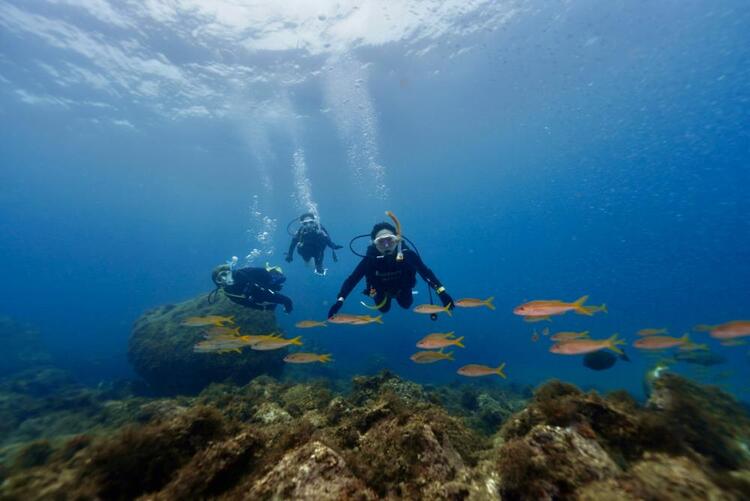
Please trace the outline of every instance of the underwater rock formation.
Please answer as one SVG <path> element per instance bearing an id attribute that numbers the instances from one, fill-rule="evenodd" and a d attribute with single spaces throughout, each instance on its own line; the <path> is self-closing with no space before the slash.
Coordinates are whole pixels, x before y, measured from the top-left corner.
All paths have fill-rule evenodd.
<path id="1" fill-rule="evenodd" d="M 475 422 L 462 411 L 452 415 L 435 401 L 446 400 L 453 408 L 463 401 L 480 413 L 480 390 L 473 401 L 461 390 L 420 386 L 385 372 L 374 377 L 356 377 L 349 395 L 336 394 L 320 382 L 292 384 L 261 376 L 245 386 L 213 384 L 196 397 L 164 398 L 140 405 L 150 422 L 126 426 L 109 436 L 77 437 L 62 445 L 41 441 L 30 443 L 0 473 L 5 479 L 0 490 L 0 498 L 101 499 L 326 499 L 584 499 L 691 499 L 741 500 L 750 489 L 750 467 L 740 445 L 719 460 L 695 432 L 703 426 L 732 421 L 731 425 L 719 426 L 704 440 L 746 440 L 746 419 L 729 397 L 673 376 L 654 385 L 659 404 L 640 405 L 623 393 L 601 396 L 561 382 L 551 382 L 539 388 L 527 406 L 504 421 L 500 430 L 490 436 L 466 425 Z M 682 401 L 714 407 L 688 419 L 672 412 L 684 408 Z M 504 407 L 500 394 L 489 390 L 493 400 Z"/>
<path id="2" fill-rule="evenodd" d="M 273 312 L 257 311 L 237 305 L 220 295 L 216 303 L 209 305 L 206 294 L 198 297 L 176 305 L 165 305 L 144 313 L 135 323 L 129 344 L 128 357 L 136 372 L 157 392 L 165 394 L 186 393 L 197 393 L 212 382 L 232 381 L 238 384 L 244 384 L 254 377 L 262 374 L 279 375 L 283 369 L 283 358 L 285 350 L 259 352 L 245 349 L 240 353 L 193 353 L 193 346 L 202 339 L 202 328 L 184 326 L 180 324 L 186 317 L 211 315 L 232 316 L 243 334 L 266 334 L 278 330 Z"/>

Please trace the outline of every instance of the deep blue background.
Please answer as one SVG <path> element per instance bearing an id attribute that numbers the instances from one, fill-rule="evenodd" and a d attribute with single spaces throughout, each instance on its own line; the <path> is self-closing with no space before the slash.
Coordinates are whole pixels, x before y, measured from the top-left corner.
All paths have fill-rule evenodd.
<path id="1" fill-rule="evenodd" d="M 92 378 L 129 375 L 125 354 L 131 324 L 145 308 L 190 298 L 210 288 L 210 268 L 233 255 L 245 255 L 253 245 L 247 234 L 252 194 L 262 194 L 265 214 L 279 221 L 273 240 L 279 264 L 289 242 L 283 226 L 301 210 L 293 205 L 292 153 L 304 151 L 314 199 L 333 238 L 343 245 L 394 210 L 426 260 L 455 297 L 495 295 L 497 311 L 463 310 L 438 322 L 394 308 L 383 326 L 352 328 L 336 326 L 303 332 L 307 347 L 333 353 L 341 372 L 352 373 L 384 366 L 424 382 L 453 380 L 456 367 L 465 363 L 507 364 L 509 378 L 524 385 L 557 376 L 580 384 L 639 391 L 648 358 L 629 350 L 633 362 L 599 374 L 582 369 L 579 358 L 551 355 L 546 338 L 532 343 L 532 327 L 511 314 L 513 306 L 530 299 L 573 299 L 588 293 L 593 303 L 607 303 L 610 313 L 589 318 L 569 314 L 548 325 L 553 330 L 588 330 L 602 338 L 618 331 L 631 341 L 637 328 L 667 326 L 676 336 L 696 325 L 750 317 L 750 42 L 750 15 L 745 2 L 687 2 L 585 2 L 528 11 L 498 30 L 480 32 L 417 58 L 396 44 L 357 49 L 350 55 L 368 66 L 365 86 L 375 110 L 378 161 L 386 167 L 389 196 L 383 200 L 355 178 L 333 116 L 325 111 L 323 78 L 288 86 L 283 95 L 300 114 L 294 118 L 294 136 L 283 130 L 271 131 L 273 193 L 262 193 L 251 145 L 236 122 L 204 119 L 158 119 L 137 104 L 123 111 L 136 128 L 98 127 L 76 110 L 32 106 L 18 100 L 12 83 L 4 83 L 0 111 L 4 131 L 0 136 L 0 258 L 3 280 L 1 312 L 38 326 L 51 350 L 64 363 Z M 341 283 L 359 259 L 342 250 L 323 280 L 297 261 L 284 267 L 296 310 L 279 321 L 291 332 L 295 320 L 323 318 Z M 18 63 L 44 57 L 46 48 L 26 37 L 3 33 L 4 79 L 36 85 L 50 76 Z M 407 359 L 424 333 L 454 329 L 467 343 L 455 362 L 416 367 Z M 748 399 L 748 347 L 717 347 L 731 362 L 713 371 L 717 381 Z M 359 312 L 359 286 L 347 302 L 346 311 Z M 300 72 L 325 64 L 324 58 L 308 57 Z M 452 58 L 459 42 L 472 50 Z M 416 301 L 427 299 L 423 285 Z"/>

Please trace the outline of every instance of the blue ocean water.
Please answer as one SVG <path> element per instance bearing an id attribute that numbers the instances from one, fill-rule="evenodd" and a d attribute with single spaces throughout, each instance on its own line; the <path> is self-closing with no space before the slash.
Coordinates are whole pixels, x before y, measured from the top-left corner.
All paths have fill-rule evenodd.
<path id="1" fill-rule="evenodd" d="M 190 298 L 211 289 L 210 269 L 235 254 L 255 265 L 282 264 L 288 277 L 284 290 L 296 303 L 292 315 L 278 314 L 280 325 L 291 333 L 297 320 L 324 318 L 342 282 L 360 259 L 344 249 L 323 278 L 297 260 L 291 264 L 281 262 L 289 242 L 285 223 L 313 206 L 337 243 L 345 245 L 393 210 L 428 264 L 455 298 L 494 296 L 497 310 L 461 310 L 436 322 L 394 306 L 382 326 L 336 327 L 303 332 L 306 348 L 332 353 L 342 375 L 387 368 L 420 382 L 452 382 L 463 363 L 506 364 L 509 381 L 530 386 L 553 377 L 604 390 L 624 388 L 640 396 L 643 375 L 654 360 L 628 347 L 630 360 L 601 373 L 583 368 L 580 358 L 550 354 L 548 339 L 531 340 L 534 329 L 590 330 L 596 338 L 619 332 L 630 344 L 641 327 L 668 327 L 675 336 L 699 324 L 750 318 L 750 126 L 750 11 L 745 1 L 574 2 L 318 2 L 294 4 L 180 1 L 136 3 L 78 0 L 57 2 L 2 0 L 0 4 L 0 113 L 4 125 L 0 140 L 0 257 L 4 281 L 0 313 L 36 326 L 56 360 L 86 379 L 133 377 L 125 356 L 132 323 L 145 309 Z M 533 299 L 573 300 L 585 294 L 610 310 L 590 318 L 567 313 L 548 324 L 527 324 L 511 313 L 515 306 Z M 726 347 L 707 341 L 729 361 L 698 376 L 750 400 L 748 346 Z M 417 366 L 408 359 L 423 334 L 450 330 L 465 337 L 466 348 L 456 350 L 456 361 Z M 360 313 L 360 284 L 342 311 Z M 416 304 L 429 299 L 420 281 Z M 676 367 L 695 376 L 693 367 Z"/>

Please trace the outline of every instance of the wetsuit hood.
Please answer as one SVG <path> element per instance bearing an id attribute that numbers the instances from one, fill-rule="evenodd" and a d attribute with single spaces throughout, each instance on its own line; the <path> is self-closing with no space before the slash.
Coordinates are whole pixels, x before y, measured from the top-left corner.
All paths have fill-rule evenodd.
<path id="1" fill-rule="evenodd" d="M 374 240 L 379 232 L 383 230 L 388 230 L 395 235 L 397 234 L 396 228 L 390 223 L 386 222 L 382 222 L 374 225 L 370 235 L 371 240 Z"/>

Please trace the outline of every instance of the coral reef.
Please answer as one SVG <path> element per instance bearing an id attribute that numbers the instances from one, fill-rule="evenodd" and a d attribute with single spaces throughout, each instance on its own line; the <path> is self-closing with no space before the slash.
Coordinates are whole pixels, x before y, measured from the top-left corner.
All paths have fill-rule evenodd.
<path id="1" fill-rule="evenodd" d="M 260 374 L 279 375 L 283 369 L 283 357 L 286 350 L 259 352 L 246 349 L 240 353 L 210 354 L 192 352 L 194 345 L 203 338 L 201 328 L 182 326 L 182 321 L 188 317 L 213 315 L 232 316 L 236 326 L 240 327 L 243 334 L 266 334 L 277 330 L 274 313 L 254 310 L 237 305 L 220 295 L 217 302 L 209 305 L 206 294 L 179 304 L 161 306 L 145 313 L 135 322 L 129 344 L 128 357 L 135 370 L 156 392 L 164 394 L 190 394 L 198 392 L 213 382 L 231 381 L 241 385 Z"/>
<path id="2" fill-rule="evenodd" d="M 376 376 L 355 378 L 347 395 L 338 394 L 321 382 L 282 382 L 270 377 L 258 377 L 246 385 L 212 384 L 197 396 L 143 400 L 131 423 L 108 435 L 70 437 L 65 443 L 37 440 L 19 448 L 15 458 L 0 469 L 0 498 L 101 499 L 359 499 L 696 499 L 739 500 L 750 490 L 750 459 L 742 445 L 748 438 L 748 417 L 729 396 L 670 375 L 654 382 L 651 402 L 641 406 L 622 392 L 601 396 L 555 380 L 539 388 L 523 408 L 509 415 L 510 408 L 523 400 L 505 388 L 423 387 L 384 371 Z"/>

